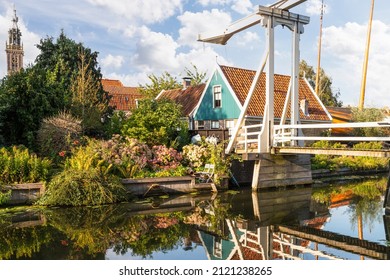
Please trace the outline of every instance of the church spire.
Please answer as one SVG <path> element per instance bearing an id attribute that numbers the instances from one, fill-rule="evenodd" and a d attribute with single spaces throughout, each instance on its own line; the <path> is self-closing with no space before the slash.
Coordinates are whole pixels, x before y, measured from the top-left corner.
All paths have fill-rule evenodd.
<path id="1" fill-rule="evenodd" d="M 18 22 L 19 20 L 16 14 L 16 10 L 14 7 L 14 16 L 12 20 L 13 24 L 12 28 L 8 32 L 8 40 L 6 43 L 7 66 L 7 74 L 11 74 L 20 70 L 23 66 L 23 58 L 24 54 L 23 47 L 21 40 L 22 35 L 20 30 L 18 26 Z"/>

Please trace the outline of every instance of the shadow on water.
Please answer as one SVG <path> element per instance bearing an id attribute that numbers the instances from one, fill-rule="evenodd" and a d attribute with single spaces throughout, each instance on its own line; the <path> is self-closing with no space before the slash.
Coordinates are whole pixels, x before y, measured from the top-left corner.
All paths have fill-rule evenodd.
<path id="1" fill-rule="evenodd" d="M 390 216 L 384 215 L 383 202 L 386 180 L 376 179 L 357 183 L 322 187 L 306 187 L 253 193 L 249 190 L 231 191 L 215 195 L 188 195 L 165 198 L 155 198 L 137 202 L 95 207 L 63 208 L 27 208 L 5 209 L 0 212 L 0 259 L 105 259 L 110 258 L 125 259 L 135 258 L 142 259 L 262 259 L 389 259 Z"/>

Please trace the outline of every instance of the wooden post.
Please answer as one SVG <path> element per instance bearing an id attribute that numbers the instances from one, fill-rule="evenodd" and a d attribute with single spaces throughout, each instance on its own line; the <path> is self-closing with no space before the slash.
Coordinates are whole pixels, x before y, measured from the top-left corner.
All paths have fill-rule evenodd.
<path id="1" fill-rule="evenodd" d="M 261 160 L 256 160 L 254 166 L 253 176 L 252 183 L 252 191 L 257 191 L 259 187 L 260 176 Z"/>
<path id="2" fill-rule="evenodd" d="M 389 164 L 389 172 L 388 176 L 387 187 L 385 195 L 384 203 L 383 207 L 385 208 L 385 213 L 386 215 L 390 215 L 390 184 L 390 161 Z"/>

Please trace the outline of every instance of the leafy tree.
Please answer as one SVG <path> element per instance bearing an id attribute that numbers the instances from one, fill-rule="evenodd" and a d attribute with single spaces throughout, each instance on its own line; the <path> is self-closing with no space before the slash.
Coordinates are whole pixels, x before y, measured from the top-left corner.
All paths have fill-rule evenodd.
<path id="1" fill-rule="evenodd" d="M 154 98 L 163 90 L 165 90 L 181 88 L 183 86 L 176 80 L 177 79 L 167 72 L 164 72 L 161 76 L 157 76 L 153 74 L 149 75 L 148 76 L 151 82 L 150 84 L 140 85 L 140 92 L 149 98 L 153 99 Z"/>
<path id="2" fill-rule="evenodd" d="M 186 66 L 185 70 L 187 77 L 191 78 L 191 85 L 195 85 L 193 86 L 199 85 L 205 82 L 205 80 L 207 73 L 205 72 L 199 72 L 198 68 L 193 64 L 191 64 L 193 69 L 194 70 L 188 69 Z"/>
<path id="3" fill-rule="evenodd" d="M 381 121 L 385 118 L 385 114 L 383 110 L 378 108 L 365 108 L 361 110 L 362 109 L 356 108 L 352 108 L 352 122 L 374 122 Z M 355 128 L 354 130 L 354 134 L 358 136 L 377 137 L 385 136 L 389 135 L 389 129 L 387 128 Z"/>
<path id="4" fill-rule="evenodd" d="M 320 76 L 319 97 L 325 106 L 340 107 L 342 106 L 342 101 L 339 100 L 340 95 L 339 91 L 333 93 L 332 86 L 332 78 L 326 75 L 325 71 L 321 68 L 320 72 Z M 316 85 L 316 73 L 312 66 L 308 65 L 306 61 L 302 60 L 300 63 L 300 77 L 305 77 L 309 82 L 314 89 Z"/>
<path id="5" fill-rule="evenodd" d="M 172 147 L 182 146 L 184 144 L 188 141 L 188 125 L 182 118 L 182 114 L 181 107 L 172 101 L 167 99 L 158 101 L 149 99 L 145 99 L 139 102 L 139 107 L 133 111 L 131 116 L 125 122 L 122 129 L 122 134 L 139 140 L 146 143 L 150 146 L 157 145 L 164 145 Z"/>
<path id="6" fill-rule="evenodd" d="M 4 145 L 19 144 L 23 144 L 30 147 L 34 146 L 36 134 L 42 119 L 47 116 L 54 114 L 59 106 L 63 106 L 63 100 L 58 92 L 45 82 L 44 76 L 40 70 L 32 67 L 27 67 L 26 69 L 8 76 L 3 79 L 0 85 L 0 142 Z"/>
<path id="7" fill-rule="evenodd" d="M 148 76 L 150 83 L 144 85 L 140 85 L 140 92 L 149 98 L 154 98 L 163 90 L 177 89 L 183 87 L 182 83 L 179 82 L 176 77 L 174 77 L 169 73 L 165 71 L 161 76 L 157 76 L 153 74 Z M 199 72 L 198 68 L 195 65 L 191 64 L 193 69 L 185 68 L 185 72 L 187 77 L 191 78 L 191 85 L 198 85 L 204 82 L 206 76 L 206 72 Z"/>

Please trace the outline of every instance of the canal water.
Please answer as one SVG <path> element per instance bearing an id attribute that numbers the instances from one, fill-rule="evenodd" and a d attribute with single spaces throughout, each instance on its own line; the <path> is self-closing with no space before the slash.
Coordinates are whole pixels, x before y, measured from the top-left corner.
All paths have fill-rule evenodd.
<path id="1" fill-rule="evenodd" d="M 84 259 L 91 260 L 95 259 L 126 260 L 134 259 L 173 260 L 263 260 L 284 259 L 323 260 L 338 259 L 355 260 L 390 259 L 390 216 L 384 215 L 383 200 L 387 182 L 386 178 L 370 178 L 372 179 L 350 183 L 337 183 L 254 193 L 247 189 L 239 189 L 217 194 L 170 196 L 147 198 L 136 202 L 96 207 L 65 208 L 38 208 L 32 207 L 0 208 L 0 259 L 7 260 L 23 259 L 56 260 Z"/>

